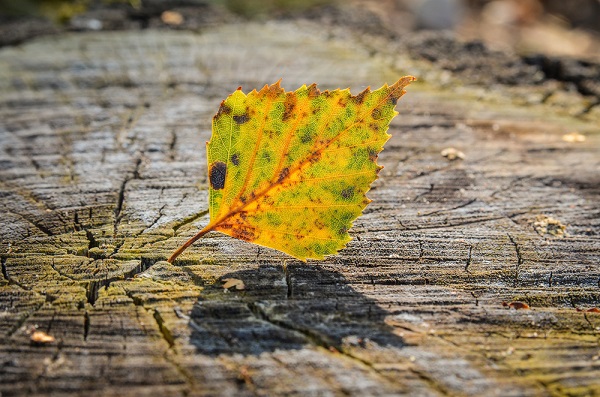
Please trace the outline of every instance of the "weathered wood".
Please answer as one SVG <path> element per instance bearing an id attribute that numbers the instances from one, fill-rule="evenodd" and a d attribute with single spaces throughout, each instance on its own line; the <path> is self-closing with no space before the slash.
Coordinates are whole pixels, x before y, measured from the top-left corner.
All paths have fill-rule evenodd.
<path id="1" fill-rule="evenodd" d="M 0 395 L 26 395 L 566 395 L 600 395 L 600 314 L 574 310 L 600 305 L 599 112 L 578 94 L 559 91 L 556 83 L 510 87 L 463 86 L 433 64 L 409 58 L 401 45 L 380 37 L 358 38 L 343 29 L 323 32 L 310 23 L 284 22 L 264 25 L 240 24 L 211 29 L 201 33 L 156 31 L 62 35 L 0 50 L 0 180 L 2 276 L 0 287 Z M 428 84 L 414 84 L 398 106 L 401 115 L 392 123 L 393 136 L 379 160 L 386 167 L 368 195 L 374 200 L 352 228 L 353 241 L 338 255 L 321 262 L 299 263 L 280 253 L 215 234 L 207 235 L 171 266 L 163 260 L 208 221 L 204 143 L 210 136 L 210 119 L 225 96 L 241 84 L 246 91 L 282 79 L 286 90 L 316 81 L 324 88 L 378 86 L 407 72 L 421 76 Z M 551 217 L 567 227 L 565 236 L 546 233 L 540 226 Z M 34 345 L 29 339 L 33 328 L 57 338 L 52 344 Z M 223 291 L 220 279 L 243 279 L 245 291 Z M 439 154 L 447 146 L 464 151 L 465 160 L 450 161 Z M 584 143 L 564 142 L 561 137 L 572 130 L 587 135 Z M 507 309 L 501 302 L 526 301 L 532 310 Z"/>

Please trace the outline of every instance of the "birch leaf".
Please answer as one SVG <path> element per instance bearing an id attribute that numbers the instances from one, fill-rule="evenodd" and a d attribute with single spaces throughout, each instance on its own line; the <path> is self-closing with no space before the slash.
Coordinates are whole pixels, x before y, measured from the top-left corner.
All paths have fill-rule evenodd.
<path id="1" fill-rule="evenodd" d="M 321 259 L 342 249 L 350 239 L 348 230 L 370 201 L 366 194 L 382 167 L 376 163 L 377 156 L 390 136 L 387 132 L 390 121 L 398 114 L 394 108 L 407 85 L 416 79 L 407 75 L 390 86 L 386 85 L 375 91 L 367 89 L 355 96 L 351 95 L 349 89 L 320 92 L 316 85 L 303 86 L 293 92 L 285 92 L 278 82 L 246 94 L 240 88 L 222 102 L 212 124 L 213 135 L 207 145 L 210 223 L 168 258 L 170 263 L 190 245 L 209 231 L 216 231 L 250 242 L 282 251 L 303 261 L 310 258 Z"/>

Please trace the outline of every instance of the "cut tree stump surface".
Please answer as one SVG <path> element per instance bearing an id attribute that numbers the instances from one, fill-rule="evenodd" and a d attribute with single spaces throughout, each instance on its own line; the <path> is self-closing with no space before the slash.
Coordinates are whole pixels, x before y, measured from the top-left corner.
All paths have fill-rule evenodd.
<path id="1" fill-rule="evenodd" d="M 600 305 L 600 112 L 586 98 L 549 83 L 518 86 L 464 84 L 434 64 L 410 58 L 399 43 L 380 37 L 358 39 L 344 29 L 323 30 L 313 23 L 290 22 L 226 25 L 195 33 L 158 30 L 63 34 L 0 50 L 0 225 L 1 266 L 0 294 L 0 393 L 1 397 L 21 395 L 192 395 L 357 395 L 481 396 L 600 395 L 600 313 L 583 311 Z M 287 91 L 316 81 L 321 89 L 350 87 L 354 93 L 395 80 L 406 73 L 420 78 L 396 106 L 400 113 L 390 126 L 392 137 L 378 160 L 385 167 L 368 195 L 373 200 L 351 230 L 353 240 L 339 254 L 322 261 L 300 262 L 278 252 L 211 232 L 170 265 L 164 260 L 208 221 L 205 143 L 210 137 L 211 118 L 222 100 L 240 85 L 246 92 L 281 79 Z M 242 279 L 246 290 L 223 290 L 222 279 Z M 450 146 L 462 151 L 466 158 L 450 161 L 439 153 Z M 50 343 L 32 343 L 33 329 L 54 337 Z M 585 135 L 585 142 L 566 142 L 562 136 L 573 131 Z M 515 310 L 502 302 L 525 301 L 531 309 Z"/>

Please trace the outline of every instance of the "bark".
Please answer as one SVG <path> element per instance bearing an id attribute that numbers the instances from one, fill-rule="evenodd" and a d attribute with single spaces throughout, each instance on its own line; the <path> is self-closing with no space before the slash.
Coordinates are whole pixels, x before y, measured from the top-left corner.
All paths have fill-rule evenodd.
<path id="1" fill-rule="evenodd" d="M 412 59 L 389 39 L 356 35 L 336 28 L 324 34 L 317 24 L 292 22 L 226 25 L 199 33 L 151 30 L 134 32 L 63 34 L 0 50 L 0 184 L 1 188 L 0 395 L 484 395 L 600 395 L 600 314 L 575 310 L 597 307 L 600 296 L 599 109 L 577 92 L 562 91 L 554 82 L 512 86 L 473 86 L 424 59 Z M 355 91 L 392 82 L 405 73 L 415 74 L 423 83 L 410 86 L 390 130 L 393 136 L 378 160 L 385 167 L 368 195 L 373 201 L 351 229 L 353 239 L 339 255 L 305 264 L 277 252 L 214 233 L 206 235 L 171 265 L 164 260 L 208 221 L 204 142 L 209 139 L 211 118 L 222 99 L 240 85 L 247 91 L 280 80 L 287 91 L 316 81 L 323 89 L 349 86 Z M 246 290 L 223 291 L 221 279 L 242 279 Z M 52 343 L 33 344 L 32 330 L 42 331 L 56 339 Z M 464 152 L 465 158 L 451 161 L 439 153 L 450 146 Z M 575 131 L 586 136 L 586 142 L 566 142 L 562 135 Z M 518 310 L 501 303 L 523 301 L 531 308 Z"/>

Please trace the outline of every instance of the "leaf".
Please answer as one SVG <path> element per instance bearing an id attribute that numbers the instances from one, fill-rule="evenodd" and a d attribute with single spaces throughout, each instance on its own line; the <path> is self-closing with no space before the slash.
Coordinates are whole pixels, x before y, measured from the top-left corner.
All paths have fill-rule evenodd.
<path id="1" fill-rule="evenodd" d="M 210 223 L 181 247 L 169 259 L 170 263 L 190 245 L 209 231 L 218 231 L 236 238 L 279 250 L 304 261 L 309 258 L 320 259 L 343 248 L 350 239 L 348 232 L 354 221 L 370 201 L 366 194 L 382 167 L 376 163 L 377 156 L 390 136 L 387 132 L 390 121 L 398 114 L 394 109 L 398 99 L 405 93 L 404 88 L 416 78 L 407 75 L 391 86 L 385 85 L 372 93 L 369 88 L 353 97 L 348 89 L 320 92 L 315 84 L 301 87 L 294 92 L 285 92 L 278 83 L 244 94 L 240 88 L 223 101 L 213 120 L 213 135 L 207 145 Z"/>

